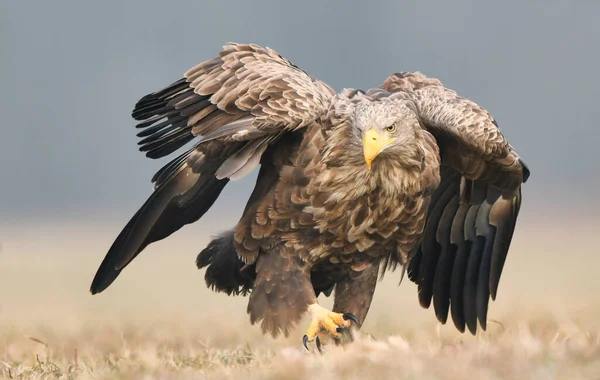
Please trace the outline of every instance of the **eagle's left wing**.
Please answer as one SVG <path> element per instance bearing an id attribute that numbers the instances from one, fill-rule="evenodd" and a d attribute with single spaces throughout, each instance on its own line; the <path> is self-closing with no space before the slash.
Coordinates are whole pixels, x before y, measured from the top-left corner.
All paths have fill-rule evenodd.
<path id="1" fill-rule="evenodd" d="M 495 299 L 500 277 L 513 234 L 521 203 L 521 185 L 529 177 L 529 170 L 501 133 L 496 122 L 488 112 L 478 105 L 457 95 L 454 91 L 444 88 L 437 79 L 428 78 L 419 73 L 399 73 L 391 76 L 383 83 L 382 90 L 396 97 L 412 101 L 424 127 L 435 136 L 440 149 L 442 164 L 440 185 L 432 196 L 422 242 L 411 255 L 408 269 L 409 279 L 418 284 L 420 304 L 428 309 L 433 298 L 436 316 L 442 323 L 446 322 L 450 306 L 454 325 L 462 332 L 466 326 L 474 334 L 477 328 L 477 319 L 485 331 L 489 298 Z"/>
<path id="2" fill-rule="evenodd" d="M 196 145 L 171 161 L 156 173 L 153 179 L 155 190 L 118 236 L 106 255 L 96 274 L 91 287 L 92 293 L 98 293 L 107 288 L 127 265 L 149 244 L 165 238 L 184 226 L 200 219 L 213 204 L 229 180 L 242 178 L 259 165 L 264 154 L 276 148 L 285 159 L 288 154 L 284 136 L 293 132 L 302 133 L 302 129 L 326 112 L 335 93 L 328 85 L 310 76 L 273 50 L 255 45 L 229 43 L 224 47 L 219 56 L 201 63 L 186 72 L 183 78 L 163 89 L 143 97 L 136 105 L 132 115 L 139 123 L 140 148 L 150 158 L 165 157 L 195 139 Z M 262 170 L 258 178 L 257 188 L 271 185 L 277 178 L 277 174 Z"/>

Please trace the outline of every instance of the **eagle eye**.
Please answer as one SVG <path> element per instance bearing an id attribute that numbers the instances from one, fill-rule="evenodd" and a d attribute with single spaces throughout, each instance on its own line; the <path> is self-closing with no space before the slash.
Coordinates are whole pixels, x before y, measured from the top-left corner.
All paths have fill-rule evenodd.
<path id="1" fill-rule="evenodd" d="M 397 128 L 396 125 L 396 123 L 391 124 L 393 125 L 387 127 L 386 130 L 390 134 L 395 132 Z"/>

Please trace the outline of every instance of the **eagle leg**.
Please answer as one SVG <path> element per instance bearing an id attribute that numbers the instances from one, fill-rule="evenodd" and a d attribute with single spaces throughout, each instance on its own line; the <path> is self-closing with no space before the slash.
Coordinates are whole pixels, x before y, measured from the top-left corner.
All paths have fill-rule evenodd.
<path id="1" fill-rule="evenodd" d="M 377 284 L 379 268 L 379 263 L 375 262 L 366 267 L 362 268 L 359 272 L 353 271 L 348 274 L 349 275 L 336 283 L 335 290 L 335 294 L 333 308 L 333 312 L 345 312 L 352 313 L 358 320 L 357 327 L 362 326 L 369 310 Z"/>
<path id="2" fill-rule="evenodd" d="M 303 337 L 303 344 L 308 351 L 308 343 L 315 341 L 320 352 L 321 340 L 320 336 L 323 337 L 328 336 L 334 339 L 334 341 L 339 342 L 346 332 L 352 325 L 352 323 L 359 324 L 358 319 L 353 315 L 349 313 L 335 313 L 321 306 L 317 302 L 308 306 L 308 311 L 311 316 L 311 322 L 308 329 Z"/>
<path id="3" fill-rule="evenodd" d="M 263 333 L 271 333 L 272 337 L 276 337 L 281 333 L 288 336 L 292 327 L 301 320 L 309 305 L 318 302 L 310 278 L 310 267 L 296 255 L 292 248 L 280 245 L 260 254 L 256 263 L 256 278 L 250 297 L 247 310 L 250 315 L 250 320 L 252 324 L 260 322 Z"/>

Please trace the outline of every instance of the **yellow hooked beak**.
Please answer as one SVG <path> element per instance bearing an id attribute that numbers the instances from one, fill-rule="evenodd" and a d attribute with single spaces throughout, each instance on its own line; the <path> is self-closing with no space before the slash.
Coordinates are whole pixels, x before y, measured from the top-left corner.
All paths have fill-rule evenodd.
<path id="1" fill-rule="evenodd" d="M 378 154 L 386 148 L 389 144 L 395 140 L 395 138 L 389 138 L 383 134 L 379 134 L 376 130 L 370 128 L 365 134 L 363 138 L 363 142 L 364 156 L 367 166 L 370 170 L 372 162 Z"/>

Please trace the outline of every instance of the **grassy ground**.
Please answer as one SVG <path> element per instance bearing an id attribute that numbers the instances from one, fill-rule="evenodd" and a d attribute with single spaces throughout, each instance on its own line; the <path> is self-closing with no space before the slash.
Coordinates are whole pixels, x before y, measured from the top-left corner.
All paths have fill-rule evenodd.
<path id="1" fill-rule="evenodd" d="M 324 355 L 307 352 L 301 346 L 301 337 L 307 321 L 303 321 L 289 338 L 274 339 L 260 335 L 259 328 L 250 325 L 245 310 L 246 300 L 212 293 L 205 289 L 202 276 L 193 266 L 194 256 L 207 240 L 196 235 L 202 227 L 183 230 L 175 239 L 159 243 L 140 256 L 106 292 L 92 297 L 87 290 L 95 269 L 120 226 L 116 223 L 102 226 L 61 223 L 0 227 L 0 374 L 7 378 L 216 378 L 276 379 L 283 378 L 391 378 L 446 379 L 483 378 L 600 379 L 600 308 L 597 249 L 593 244 L 596 225 L 589 223 L 568 230 L 540 219 L 526 219 L 521 223 L 500 287 L 498 301 L 491 305 L 488 331 L 474 336 L 458 334 L 452 326 L 442 326 L 435 322 L 434 312 L 418 307 L 415 286 L 407 281 L 397 287 L 399 273 L 390 273 L 380 285 L 363 330 L 373 335 L 375 340 L 359 335 L 356 342 L 344 347 L 327 346 Z"/>
<path id="2" fill-rule="evenodd" d="M 220 331 L 218 327 L 158 323 L 154 326 L 125 325 L 110 327 L 86 327 L 76 333 L 56 331 L 50 326 L 29 330 L 29 336 L 18 329 L 9 329 L 2 332 L 0 339 L 1 373 L 8 378 L 140 378 L 242 378 L 251 379 L 274 378 L 433 378 L 532 378 L 593 379 L 600 375 L 600 335 L 576 324 L 559 324 L 547 320 L 512 322 L 476 338 L 442 337 L 431 330 L 417 333 L 413 330 L 393 331 L 393 335 L 374 340 L 361 339 L 344 348 L 331 347 L 322 355 L 306 352 L 292 341 L 263 343 L 256 333 L 239 326 L 232 330 L 222 331 L 227 337 L 214 340 L 207 338 L 205 330 Z"/>

